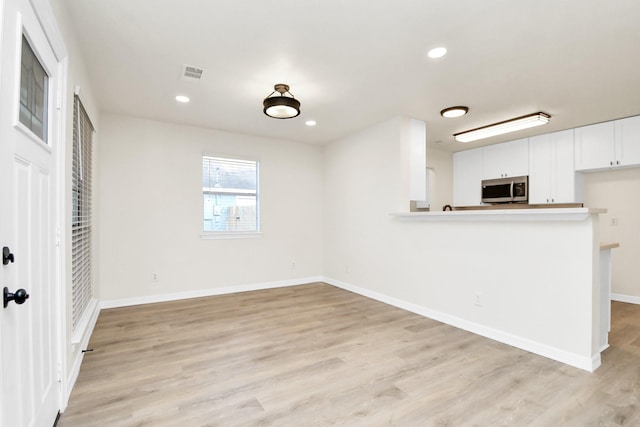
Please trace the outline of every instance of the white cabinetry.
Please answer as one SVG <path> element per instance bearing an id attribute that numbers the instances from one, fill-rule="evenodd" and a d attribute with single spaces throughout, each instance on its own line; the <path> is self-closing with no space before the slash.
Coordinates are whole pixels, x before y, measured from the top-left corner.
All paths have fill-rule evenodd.
<path id="1" fill-rule="evenodd" d="M 509 142 L 483 147 L 484 156 L 483 175 L 484 179 L 521 176 L 528 175 L 528 154 L 528 140 L 527 138 Z"/>
<path id="2" fill-rule="evenodd" d="M 481 148 L 453 153 L 453 160 L 453 193 L 453 202 L 455 206 L 476 206 L 481 204 L 481 184 L 483 173 L 483 152 Z"/>
<path id="3" fill-rule="evenodd" d="M 640 115 L 628 118 L 622 119 L 615 121 L 615 143 L 616 165 L 623 166 L 636 166 L 640 165 Z"/>
<path id="4" fill-rule="evenodd" d="M 606 168 L 611 167 L 615 159 L 614 144 L 614 122 L 606 122 L 597 124 L 581 127 L 575 129 L 575 169 L 579 171 L 586 170 Z"/>
<path id="5" fill-rule="evenodd" d="M 569 203 L 582 202 L 582 175 L 577 176 L 574 170 L 574 130 L 568 130 L 529 138 L 529 203 L 534 204 Z"/>
<path id="6" fill-rule="evenodd" d="M 593 170 L 627 166 L 640 166 L 640 116 L 575 128 L 575 168 L 579 171 Z"/>

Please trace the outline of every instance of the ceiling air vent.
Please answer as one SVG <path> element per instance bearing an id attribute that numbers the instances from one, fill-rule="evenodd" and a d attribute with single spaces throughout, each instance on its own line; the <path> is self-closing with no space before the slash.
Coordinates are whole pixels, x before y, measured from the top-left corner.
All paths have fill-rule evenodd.
<path id="1" fill-rule="evenodd" d="M 205 70 L 201 68 L 194 66 L 184 64 L 182 68 L 182 72 L 181 77 L 182 80 L 201 80 L 203 76 Z"/>

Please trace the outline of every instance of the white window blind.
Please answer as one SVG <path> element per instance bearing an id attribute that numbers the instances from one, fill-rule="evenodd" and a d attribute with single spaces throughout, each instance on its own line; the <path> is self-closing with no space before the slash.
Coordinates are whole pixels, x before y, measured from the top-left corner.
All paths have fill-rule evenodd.
<path id="1" fill-rule="evenodd" d="M 249 160 L 234 159 L 218 157 L 203 156 L 203 166 L 202 185 L 204 213 L 203 228 L 204 232 L 232 232 L 259 232 L 258 183 L 258 162 Z"/>
<path id="2" fill-rule="evenodd" d="M 92 238 L 92 145 L 94 129 L 88 116 L 77 95 L 74 99 L 73 145 L 72 180 L 72 319 L 74 332 L 92 298 L 91 256 Z"/>

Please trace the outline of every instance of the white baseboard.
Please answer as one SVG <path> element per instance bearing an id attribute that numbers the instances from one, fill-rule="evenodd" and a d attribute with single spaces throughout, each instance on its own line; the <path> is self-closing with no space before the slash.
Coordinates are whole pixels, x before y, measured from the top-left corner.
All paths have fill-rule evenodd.
<path id="1" fill-rule="evenodd" d="M 323 282 L 358 294 L 444 323 L 494 340 L 539 355 L 591 372 L 595 371 L 601 364 L 600 353 L 590 358 L 572 353 L 544 344 L 488 327 L 405 301 L 330 278 L 324 277 Z"/>
<path id="2" fill-rule="evenodd" d="M 614 301 L 629 303 L 634 304 L 640 304 L 640 297 L 622 294 L 612 293 L 610 298 Z"/>
<path id="3" fill-rule="evenodd" d="M 114 308 L 145 304 L 163 302 L 186 299 L 219 295 L 234 293 L 293 286 L 322 281 L 324 277 L 318 276 L 310 277 L 269 282 L 231 286 L 219 288 L 214 288 L 182 292 L 121 299 L 104 300 L 100 302 L 100 309 Z"/>

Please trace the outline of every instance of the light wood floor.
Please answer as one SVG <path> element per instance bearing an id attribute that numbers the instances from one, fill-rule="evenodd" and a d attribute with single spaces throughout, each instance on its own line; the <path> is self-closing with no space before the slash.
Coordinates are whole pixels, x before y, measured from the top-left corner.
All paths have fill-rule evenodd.
<path id="1" fill-rule="evenodd" d="M 324 284 L 309 285 L 123 308 L 102 311 L 90 343 L 95 352 L 87 353 L 67 410 L 60 419 L 59 426 L 297 426 L 640 426 L 640 306 L 614 302 L 610 348 L 603 353 L 603 366 L 591 374 Z"/>

